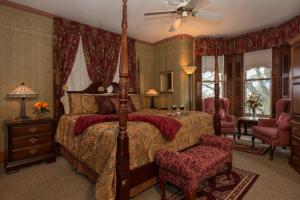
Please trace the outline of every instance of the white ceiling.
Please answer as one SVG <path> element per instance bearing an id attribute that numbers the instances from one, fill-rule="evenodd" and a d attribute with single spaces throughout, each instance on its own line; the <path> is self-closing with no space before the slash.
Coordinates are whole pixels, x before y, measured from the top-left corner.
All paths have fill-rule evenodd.
<path id="1" fill-rule="evenodd" d="M 148 42 L 155 42 L 168 37 L 179 34 L 189 34 L 193 36 L 208 35 L 214 36 L 219 35 L 234 35 L 267 27 L 281 23 L 295 16 L 300 14 L 300 0 L 209 0 L 210 4 L 203 3 L 203 0 L 199 0 L 200 4 L 204 10 L 222 13 L 225 17 L 220 22 L 215 23 L 193 19 L 185 19 L 181 28 L 176 33 L 168 33 L 169 27 L 175 18 L 175 16 L 166 16 L 144 17 L 144 12 L 172 9 L 164 6 L 163 3 L 166 0 L 128 0 L 128 32 L 129 36 Z M 11 0 L 11 1 L 34 8 L 48 12 L 59 16 L 64 17 L 114 32 L 120 33 L 121 16 L 122 12 L 122 0 Z"/>

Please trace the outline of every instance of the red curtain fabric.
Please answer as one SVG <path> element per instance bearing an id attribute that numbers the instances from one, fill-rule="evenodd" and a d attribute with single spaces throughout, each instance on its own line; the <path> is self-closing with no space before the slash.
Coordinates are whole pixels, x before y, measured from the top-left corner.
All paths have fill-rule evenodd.
<path id="1" fill-rule="evenodd" d="M 103 87 L 107 87 L 111 84 L 117 69 L 119 53 L 120 53 L 120 36 L 114 33 L 90 27 L 86 25 L 81 25 L 81 33 L 85 58 L 87 66 L 88 73 L 90 78 L 93 82 L 99 82 Z"/>
<path id="2" fill-rule="evenodd" d="M 79 23 L 65 19 L 59 18 L 54 18 L 54 22 L 53 45 L 53 62 L 54 84 L 54 116 L 60 116 L 62 112 L 62 106 L 59 100 L 63 95 L 63 87 L 66 83 L 69 75 L 70 75 L 72 68 L 74 64 L 80 38 Z"/>
<path id="3" fill-rule="evenodd" d="M 137 66 L 136 59 L 136 55 L 135 40 L 130 38 L 128 38 L 128 65 L 129 83 L 129 90 L 130 92 L 139 93 L 140 89 L 139 83 L 139 79 Z"/>
<path id="4" fill-rule="evenodd" d="M 251 51 L 260 50 L 269 48 L 278 47 L 287 43 L 291 39 L 300 33 L 300 16 L 298 16 L 277 27 L 266 29 L 259 31 L 254 32 L 245 34 L 237 37 L 229 38 L 196 38 L 196 45 L 195 49 L 196 55 L 201 55 L 201 56 L 218 54 L 219 55 L 224 55 L 239 54 Z"/>

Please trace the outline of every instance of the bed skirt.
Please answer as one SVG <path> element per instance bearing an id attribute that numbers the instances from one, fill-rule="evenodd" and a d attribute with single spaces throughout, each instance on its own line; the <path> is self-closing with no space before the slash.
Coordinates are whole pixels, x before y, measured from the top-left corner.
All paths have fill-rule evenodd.
<path id="1" fill-rule="evenodd" d="M 66 148 L 61 145 L 59 145 L 59 152 L 62 156 L 62 157 L 68 161 L 76 172 L 85 176 L 91 181 L 94 183 L 96 183 L 97 177 L 98 179 L 99 174 L 83 163 L 70 153 Z M 143 183 L 136 186 L 130 189 L 130 197 L 133 197 L 148 189 L 149 188 L 158 183 L 158 178 L 153 178 L 148 180 Z"/>

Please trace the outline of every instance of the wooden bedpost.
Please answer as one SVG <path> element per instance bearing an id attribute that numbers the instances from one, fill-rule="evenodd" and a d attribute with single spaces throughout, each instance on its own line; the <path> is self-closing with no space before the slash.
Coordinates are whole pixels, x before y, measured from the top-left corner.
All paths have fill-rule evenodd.
<path id="1" fill-rule="evenodd" d="M 127 0 L 122 0 L 123 4 L 122 30 L 121 41 L 121 53 L 119 75 L 120 79 L 119 84 L 119 130 L 117 138 L 117 142 L 116 165 L 116 200 L 129 200 L 129 172 L 130 168 L 129 157 L 129 141 L 126 129 L 127 129 L 127 120 L 128 116 L 127 112 L 128 92 L 127 90 L 128 86 L 128 64 L 127 29 Z"/>
<path id="2" fill-rule="evenodd" d="M 220 116 L 219 110 L 220 106 L 219 92 L 219 73 L 218 58 L 219 50 L 218 52 L 218 47 L 216 47 L 215 64 L 215 89 L 214 87 L 215 95 L 215 108 L 214 121 L 214 125 L 215 135 L 221 135 L 221 131 Z"/>

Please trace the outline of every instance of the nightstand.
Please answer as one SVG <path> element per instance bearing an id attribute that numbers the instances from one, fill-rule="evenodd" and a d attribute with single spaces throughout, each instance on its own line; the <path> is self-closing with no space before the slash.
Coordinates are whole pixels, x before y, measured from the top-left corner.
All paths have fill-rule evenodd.
<path id="1" fill-rule="evenodd" d="M 46 118 L 44 119 L 33 120 L 19 121 L 15 121 L 7 120 L 3 122 L 6 124 L 8 130 L 6 140 L 7 138 L 7 151 L 6 156 L 5 169 L 7 173 L 15 172 L 20 167 L 26 166 L 30 165 L 34 163 L 45 161 L 51 162 L 56 160 L 56 154 L 54 150 L 54 144 L 53 140 L 57 122 L 54 118 Z"/>

